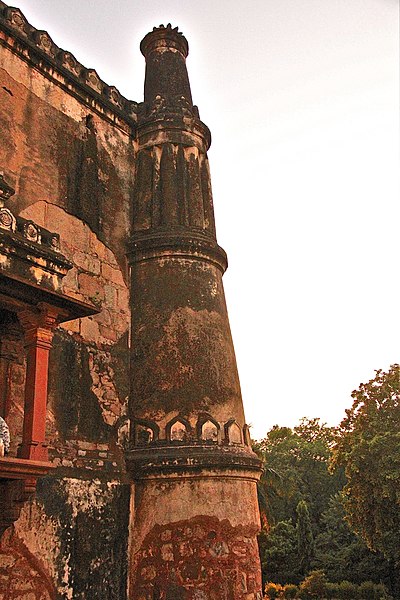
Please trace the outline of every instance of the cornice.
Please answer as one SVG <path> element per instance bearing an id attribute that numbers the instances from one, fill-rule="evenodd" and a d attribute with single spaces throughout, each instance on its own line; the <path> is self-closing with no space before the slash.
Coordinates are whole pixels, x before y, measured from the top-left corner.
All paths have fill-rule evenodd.
<path id="1" fill-rule="evenodd" d="M 132 449 L 125 454 L 127 467 L 135 480 L 148 479 L 164 477 L 188 477 L 201 478 L 206 476 L 217 477 L 239 477 L 258 481 L 262 472 L 261 461 L 254 453 L 242 447 L 238 447 L 176 446 L 160 447 L 154 448 Z"/>
<path id="2" fill-rule="evenodd" d="M 116 87 L 108 85 L 100 78 L 95 70 L 87 68 L 77 61 L 73 54 L 57 46 L 46 31 L 39 30 L 33 27 L 18 8 L 10 7 L 0 0 L 0 43 L 65 91 L 79 100 L 121 129 L 130 131 L 135 130 L 137 117 L 137 103 L 122 96 Z"/>
<path id="3" fill-rule="evenodd" d="M 203 230 L 192 228 L 177 227 L 173 229 L 160 227 L 155 229 L 135 232 L 131 238 L 129 246 L 128 259 L 131 265 L 136 263 L 154 259 L 167 258 L 165 257 L 207 261 L 214 265 L 224 273 L 228 266 L 226 253 L 217 243 L 214 237 L 204 234 Z"/>

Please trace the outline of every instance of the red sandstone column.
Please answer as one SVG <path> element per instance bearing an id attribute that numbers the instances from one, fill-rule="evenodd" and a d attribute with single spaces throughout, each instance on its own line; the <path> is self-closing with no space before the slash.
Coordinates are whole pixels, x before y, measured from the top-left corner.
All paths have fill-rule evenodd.
<path id="1" fill-rule="evenodd" d="M 49 355 L 51 348 L 54 328 L 57 326 L 60 310 L 41 302 L 37 309 L 33 308 L 19 312 L 18 316 L 25 333 L 25 346 L 27 350 L 27 363 L 25 393 L 23 431 L 22 443 L 18 451 L 18 456 L 22 458 L 43 461 L 48 461 L 48 453 L 45 438 Z"/>
<path id="2" fill-rule="evenodd" d="M 261 472 L 259 461 L 251 449 L 248 428 L 245 422 L 241 394 L 222 281 L 227 264 L 226 253 L 217 245 L 207 153 L 210 143 L 210 131 L 200 120 L 197 107 L 193 106 L 186 66 L 188 43 L 182 34 L 169 26 L 156 28 L 143 39 L 141 49 L 146 59 L 145 102 L 139 107 L 137 140 L 138 146 L 136 181 L 133 200 L 133 229 L 130 248 L 132 336 L 130 413 L 132 438 L 127 463 L 135 482 L 133 500 L 130 547 L 130 600 L 255 600 L 261 598 L 261 577 L 256 536 L 259 526 L 256 484 Z"/>

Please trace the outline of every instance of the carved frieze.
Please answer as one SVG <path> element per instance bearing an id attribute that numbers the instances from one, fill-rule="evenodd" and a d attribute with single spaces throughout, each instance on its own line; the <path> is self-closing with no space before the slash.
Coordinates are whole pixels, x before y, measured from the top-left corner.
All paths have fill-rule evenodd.
<path id="1" fill-rule="evenodd" d="M 198 418 L 196 423 L 192 425 L 189 419 L 178 414 L 166 424 L 165 428 L 160 428 L 153 420 L 134 419 L 133 424 L 133 433 L 134 447 L 139 447 L 156 444 L 157 445 L 176 444 L 177 442 L 181 444 L 206 444 L 251 446 L 251 442 L 249 430 L 249 426 L 246 423 L 242 428 L 233 417 L 224 423 L 220 423 L 208 413 L 201 413 Z"/>
<path id="2" fill-rule="evenodd" d="M 39 228 L 33 221 L 26 221 L 23 225 L 23 229 L 22 229 L 24 237 L 28 240 L 32 242 L 39 243 L 37 244 L 41 243 L 40 229 Z"/>
<path id="3" fill-rule="evenodd" d="M 9 22 L 11 26 L 19 30 L 23 35 L 27 35 L 28 23 L 23 14 L 19 9 L 11 7 L 7 7 L 5 10 L 5 19 Z"/>
<path id="4" fill-rule="evenodd" d="M 72 53 L 62 50 L 58 56 L 59 61 L 62 66 L 67 69 L 76 76 L 80 76 L 79 75 L 81 71 L 81 66 L 79 62 L 75 58 Z"/>
<path id="5" fill-rule="evenodd" d="M 105 86 L 105 92 L 107 96 L 113 104 L 121 108 L 123 107 L 123 99 L 120 93 L 116 87 L 114 86 Z"/>
<path id="6" fill-rule="evenodd" d="M 0 28 L 4 27 L 8 34 L 10 30 L 17 43 L 12 47 L 25 59 L 29 58 L 37 69 L 45 71 L 49 77 L 48 62 L 50 60 L 55 71 L 59 71 L 62 77 L 56 75 L 53 81 L 58 85 L 63 77 L 68 77 L 68 87 L 73 93 L 77 94 L 93 108 L 93 99 L 98 104 L 94 109 L 99 109 L 103 115 L 115 121 L 109 113 L 116 113 L 127 125 L 122 126 L 126 131 L 126 126 L 133 127 L 136 120 L 137 103 L 125 99 L 114 86 L 107 86 L 100 78 L 94 69 L 87 69 L 69 52 L 62 49 L 56 45 L 46 31 L 38 30 L 28 23 L 22 12 L 18 8 L 6 7 L 0 2 Z M 47 61 L 42 65 L 42 52 L 47 56 Z M 83 91 L 82 84 L 88 87 Z M 118 125 L 123 125 L 119 120 Z M 91 90 L 96 94 L 92 95 Z M 64 70 L 68 71 L 67 75 Z"/>
<path id="7" fill-rule="evenodd" d="M 40 49 L 42 50 L 52 57 L 55 57 L 57 48 L 56 46 L 47 32 L 45 31 L 36 30 L 33 34 L 32 38 Z"/>
<path id="8" fill-rule="evenodd" d="M 86 84 L 98 93 L 101 94 L 103 90 L 103 85 L 104 85 L 97 73 L 94 69 L 86 69 L 84 73 L 85 81 Z"/>
<path id="9" fill-rule="evenodd" d="M 10 210 L 4 207 L 3 207 L 1 208 L 0 209 L 0 228 L 4 229 L 8 231 L 15 232 L 16 228 L 16 219 L 15 217 Z"/>
<path id="10" fill-rule="evenodd" d="M 42 228 L 31 220 L 27 220 L 14 215 L 12 212 L 5 204 L 15 192 L 15 191 L 4 178 L 0 173 L 0 229 L 7 231 L 23 238 L 29 242 L 46 247 L 53 251 L 59 252 L 60 248 L 60 238 L 58 234 Z"/>

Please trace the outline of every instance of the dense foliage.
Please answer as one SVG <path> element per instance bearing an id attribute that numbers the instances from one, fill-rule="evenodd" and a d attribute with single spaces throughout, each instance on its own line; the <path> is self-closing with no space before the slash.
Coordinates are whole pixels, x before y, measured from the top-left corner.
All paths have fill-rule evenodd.
<path id="1" fill-rule="evenodd" d="M 280 591 L 276 597 L 313 597 L 307 590 L 307 578 L 313 568 L 317 574 L 309 585 L 317 585 L 315 578 L 319 576 L 327 585 L 327 597 L 345 598 L 347 593 L 358 594 L 352 597 L 362 598 L 359 586 L 384 584 L 393 590 L 396 586 L 396 577 L 393 565 L 380 554 L 369 550 L 365 542 L 352 531 L 346 521 L 342 499 L 342 491 L 346 483 L 345 474 L 342 462 L 337 461 L 334 468 L 329 469 L 333 448 L 339 448 L 341 431 L 322 424 L 319 419 L 304 419 L 294 428 L 274 426 L 255 448 L 264 461 L 265 471 L 261 481 L 259 493 L 264 525 L 260 538 L 260 551 L 264 580 L 271 588 L 271 594 L 274 594 L 273 585 Z M 377 593 L 375 587 L 371 599 Z"/>
<path id="2" fill-rule="evenodd" d="M 349 522 L 354 530 L 361 535 L 371 549 L 378 550 L 400 567 L 400 365 L 393 365 L 388 372 L 377 371 L 375 378 L 364 384 L 352 393 L 353 405 L 346 413 L 346 417 L 340 425 L 338 439 L 334 451 L 334 465 L 344 466 L 347 481 L 344 490 L 344 503 Z"/>

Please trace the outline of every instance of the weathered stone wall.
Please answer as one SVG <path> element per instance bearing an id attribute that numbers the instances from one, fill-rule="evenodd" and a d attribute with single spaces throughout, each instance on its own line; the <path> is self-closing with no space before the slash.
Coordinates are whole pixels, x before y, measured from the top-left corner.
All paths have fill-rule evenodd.
<path id="1" fill-rule="evenodd" d="M 131 574 L 130 599 L 135 600 L 146 600 L 167 589 L 166 596 L 158 596 L 171 600 L 256 600 L 261 586 L 257 540 L 258 520 L 256 490 L 252 472 L 247 472 L 248 480 L 233 470 L 220 474 L 217 469 L 208 468 L 191 474 L 180 472 L 170 473 L 169 477 L 144 480 L 135 486 L 135 515 L 131 527 L 135 532 L 131 545 Z M 240 498 L 240 511 L 238 511 L 238 498 Z"/>
<path id="2" fill-rule="evenodd" d="M 50 357 L 46 433 L 49 457 L 56 470 L 40 481 L 35 494 L 0 541 L 0 600 L 190 600 L 261 600 L 261 578 L 256 539 L 259 523 L 256 484 L 261 472 L 259 459 L 253 454 L 244 414 L 221 277 L 227 266 L 226 253 L 217 245 L 207 155 L 211 137 L 192 101 L 185 61 L 189 45 L 177 28 L 160 26 L 144 38 L 140 47 L 146 59 L 145 101 L 139 105 L 123 98 L 116 89 L 105 84 L 93 69 L 86 69 L 69 53 L 57 47 L 47 33 L 33 29 L 18 9 L 9 8 L 0 0 L 0 169 L 15 192 L 9 207 L 14 214 L 60 236 L 64 262 L 55 289 L 88 310 L 72 314 L 93 314 L 62 325 L 55 332 Z M 0 312 L 0 412 L 9 420 L 14 454 L 21 439 L 26 360 L 21 326 L 10 310 L 24 317 L 19 305 L 4 303 Z M 31 344 L 28 355 L 28 382 L 41 382 L 41 416 L 44 412 L 46 390 L 44 369 L 35 371 L 37 345 Z M 32 268 L 29 274 L 30 293 L 44 287 L 44 269 Z M 46 368 L 52 330 L 46 338 Z M 129 327 L 133 346 L 128 366 Z M 129 249 L 130 273 L 129 289 L 126 255 Z M 30 437 L 27 446 L 44 442 Z M 133 426 L 128 432 L 128 413 Z M 42 446 L 41 461 L 48 451 Z"/>
<path id="3" fill-rule="evenodd" d="M 55 478 L 44 479 L 39 486 L 36 500 L 25 506 L 14 528 L 7 530 L 0 541 L 0 598 L 6 600 L 50 600 L 56 599 L 80 600 L 101 599 L 119 600 L 126 597 L 126 570 L 127 518 L 129 507 L 129 487 L 123 486 L 116 480 L 101 481 L 100 479 L 86 480 L 78 478 Z"/>
<path id="4" fill-rule="evenodd" d="M 133 115 L 127 109 L 127 103 L 114 88 L 106 87 L 93 70 L 86 70 L 69 54 L 57 48 L 47 34 L 33 29 L 18 10 L 11 9 L 0 3 L 0 171 L 17 192 L 9 204 L 14 213 L 60 235 L 62 252 L 74 265 L 63 281 L 63 293 L 96 306 L 99 311 L 97 315 L 63 324 L 55 333 L 50 359 L 47 435 L 50 459 L 57 467 L 53 475 L 40 482 L 35 499 L 25 505 L 16 524 L 4 534 L 0 548 L 0 599 L 122 599 L 126 597 L 127 543 L 130 493 L 125 472 L 123 449 L 127 436 L 129 298 L 125 255 L 130 216 L 130 196 L 134 176 Z M 5 313 L 1 316 L 0 371 L 0 408 L 7 417 L 13 438 L 11 453 L 15 454 L 21 439 L 25 374 L 25 356 L 21 330 L 17 321 Z"/>
<path id="5" fill-rule="evenodd" d="M 58 205 L 88 224 L 94 233 L 116 253 L 121 268 L 124 268 L 125 253 L 124 246 L 129 228 L 129 198 L 133 183 L 133 148 L 131 124 L 112 123 L 97 111 L 95 102 L 85 102 L 67 93 L 61 82 L 50 81 L 32 64 L 26 62 L 10 48 L 2 46 L 0 54 L 0 168 L 16 191 L 13 208 L 16 213 L 39 200 Z"/>

